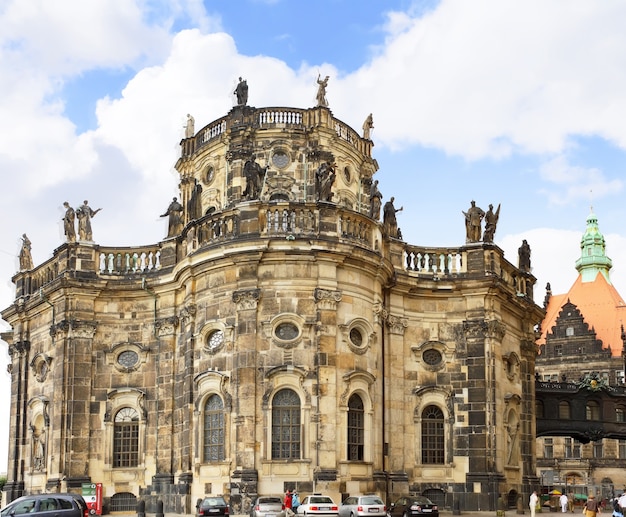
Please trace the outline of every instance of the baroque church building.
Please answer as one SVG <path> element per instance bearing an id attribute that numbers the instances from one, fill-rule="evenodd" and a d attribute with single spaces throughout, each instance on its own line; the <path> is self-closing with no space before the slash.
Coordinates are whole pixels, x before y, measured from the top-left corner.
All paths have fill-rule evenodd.
<path id="1" fill-rule="evenodd" d="M 338 502 L 348 494 L 377 493 L 387 502 L 407 493 L 426 495 L 445 508 L 495 510 L 501 493 L 526 499 L 538 485 L 535 460 L 535 331 L 545 312 L 532 300 L 535 281 L 528 266 L 517 267 L 492 240 L 470 232 L 458 247 L 437 248 L 403 242 L 392 198 L 384 204 L 374 176 L 378 169 L 367 125 L 362 135 L 335 117 L 319 94 L 314 108 L 250 107 L 242 83 L 235 108 L 196 132 L 190 117 L 177 164 L 180 192 L 168 207 L 169 232 L 162 242 L 136 248 L 99 245 L 90 238 L 89 211 L 81 206 L 79 236 L 73 238 L 74 211 L 68 204 L 66 239 L 43 264 L 23 267 L 13 278 L 16 300 L 1 313 L 12 329 L 2 335 L 10 353 L 11 391 L 10 442 L 5 500 L 27 492 L 78 491 L 83 483 L 102 483 L 105 512 L 128 509 L 140 499 L 151 512 L 161 500 L 166 512 L 193 513 L 197 499 L 209 494 L 225 494 L 234 513 L 246 513 L 254 495 L 283 493 L 288 489 L 329 494 Z"/>

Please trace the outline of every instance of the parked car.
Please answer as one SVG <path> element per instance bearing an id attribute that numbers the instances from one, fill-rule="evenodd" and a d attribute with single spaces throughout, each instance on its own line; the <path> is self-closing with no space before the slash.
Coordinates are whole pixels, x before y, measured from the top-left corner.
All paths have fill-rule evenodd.
<path id="1" fill-rule="evenodd" d="M 250 517 L 285 517 L 285 508 L 281 496 L 260 496 L 256 498 L 250 512 Z"/>
<path id="2" fill-rule="evenodd" d="M 407 496 L 401 497 L 392 503 L 388 511 L 388 515 L 391 517 L 418 517 L 425 516 L 438 517 L 439 515 L 438 506 L 431 501 L 426 497 L 418 495 L 416 496 Z"/>
<path id="3" fill-rule="evenodd" d="M 386 507 L 381 498 L 375 495 L 357 495 L 346 498 L 340 506 L 338 513 L 339 517 L 386 517 Z"/>
<path id="4" fill-rule="evenodd" d="M 303 499 L 297 509 L 297 514 L 306 516 L 309 515 L 315 516 L 326 515 L 338 515 L 338 507 L 334 502 L 331 497 L 320 494 L 312 494 Z"/>
<path id="5" fill-rule="evenodd" d="M 202 499 L 198 507 L 198 517 L 209 516 L 225 516 L 229 515 L 229 506 L 223 497 L 219 496 L 208 496 Z"/>
<path id="6" fill-rule="evenodd" d="M 54 493 L 52 494 L 38 494 L 22 496 L 9 503 L 0 513 L 0 517 L 10 517 L 28 513 L 30 516 L 53 517 L 89 517 L 90 512 L 85 501 L 81 495 L 69 493 Z"/>

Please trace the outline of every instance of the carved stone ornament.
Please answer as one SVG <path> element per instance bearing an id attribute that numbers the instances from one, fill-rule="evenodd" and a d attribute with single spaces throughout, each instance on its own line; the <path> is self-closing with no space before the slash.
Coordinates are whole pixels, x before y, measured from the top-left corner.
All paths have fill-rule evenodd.
<path id="1" fill-rule="evenodd" d="M 233 302 L 237 305 L 237 310 L 249 310 L 256 309 L 258 305 L 258 302 L 260 299 L 261 290 L 257 288 L 258 289 L 248 289 L 244 290 L 234 291 L 232 297 Z"/>
<path id="2" fill-rule="evenodd" d="M 35 377 L 38 382 L 44 382 L 49 372 L 52 359 L 53 358 L 41 353 L 34 356 L 29 365 Z"/>
<path id="3" fill-rule="evenodd" d="M 70 325 L 71 333 L 70 337 L 77 338 L 89 339 L 93 339 L 96 331 L 97 326 L 97 322 L 93 321 L 88 321 L 72 320 Z"/>
<path id="4" fill-rule="evenodd" d="M 316 288 L 314 291 L 314 296 L 315 302 L 319 305 L 321 309 L 335 310 L 338 302 L 341 301 L 342 295 L 342 291 L 333 291 L 320 288 Z"/>
<path id="5" fill-rule="evenodd" d="M 193 303 L 188 303 L 184 307 L 180 312 L 180 319 L 185 323 L 193 319 L 197 312 L 197 306 Z"/>
<path id="6" fill-rule="evenodd" d="M 174 335 L 177 327 L 179 323 L 179 319 L 176 315 L 171 317 L 165 318 L 159 320 L 155 322 L 155 328 L 158 335 L 160 337 L 171 335 Z"/>
<path id="7" fill-rule="evenodd" d="M 386 322 L 391 334 L 403 335 L 405 330 L 408 326 L 408 322 L 407 318 L 402 317 L 389 314 Z"/>

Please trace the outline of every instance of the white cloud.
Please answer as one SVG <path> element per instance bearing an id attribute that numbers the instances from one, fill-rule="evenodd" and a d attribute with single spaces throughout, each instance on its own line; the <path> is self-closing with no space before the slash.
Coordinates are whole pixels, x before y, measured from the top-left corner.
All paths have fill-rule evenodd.
<path id="1" fill-rule="evenodd" d="M 572 134 L 600 135 L 626 148 L 626 130 L 622 123 L 626 110 L 623 92 L 626 88 L 626 33 L 619 26 L 626 15 L 626 3 L 591 3 L 584 1 L 518 2 L 443 0 L 438 7 L 421 18 L 410 19 L 406 14 L 394 13 L 389 16 L 387 45 L 370 62 L 345 80 L 338 103 L 356 108 L 364 102 L 379 122 L 376 135 L 377 143 L 394 147 L 415 143 L 437 147 L 470 159 L 506 156 L 513 152 L 558 153 L 565 149 Z"/>

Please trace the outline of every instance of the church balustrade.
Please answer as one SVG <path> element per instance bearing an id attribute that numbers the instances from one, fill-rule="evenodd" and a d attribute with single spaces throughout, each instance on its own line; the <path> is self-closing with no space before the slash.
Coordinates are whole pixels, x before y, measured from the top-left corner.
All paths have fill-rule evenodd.
<path id="1" fill-rule="evenodd" d="M 278 124 L 285 126 L 301 126 L 303 121 L 303 110 L 296 110 L 289 108 L 270 108 L 268 109 L 260 109 L 257 113 L 257 122 L 260 127 L 269 125 Z"/>
<path id="2" fill-rule="evenodd" d="M 198 246 L 201 246 L 234 238 L 239 234 L 239 215 L 231 211 L 214 214 L 207 216 L 199 220 L 195 228 Z"/>
<path id="3" fill-rule="evenodd" d="M 144 248 L 127 250 L 101 248 L 99 255 L 99 263 L 98 272 L 101 274 L 118 274 L 141 273 L 158 270 L 161 268 L 160 259 L 160 250 L 155 247 Z"/>
<path id="4" fill-rule="evenodd" d="M 226 116 L 212 122 L 199 131 L 195 138 L 195 150 L 199 149 L 211 141 L 218 137 L 226 131 L 227 127 Z"/>
<path id="5" fill-rule="evenodd" d="M 424 274 L 439 275 L 437 274 L 445 275 L 465 273 L 467 272 L 466 266 L 467 262 L 463 257 L 464 253 L 460 248 L 437 248 L 409 246 L 404 247 L 404 262 L 406 271 L 413 271 Z"/>
<path id="6" fill-rule="evenodd" d="M 261 230 L 261 234 L 269 236 L 281 235 L 307 234 L 311 235 L 317 233 L 319 225 L 319 214 L 310 208 L 301 206 L 296 207 L 292 206 L 278 206 L 274 207 L 269 207 L 265 209 L 261 209 L 260 220 L 265 220 L 265 225 Z"/>

